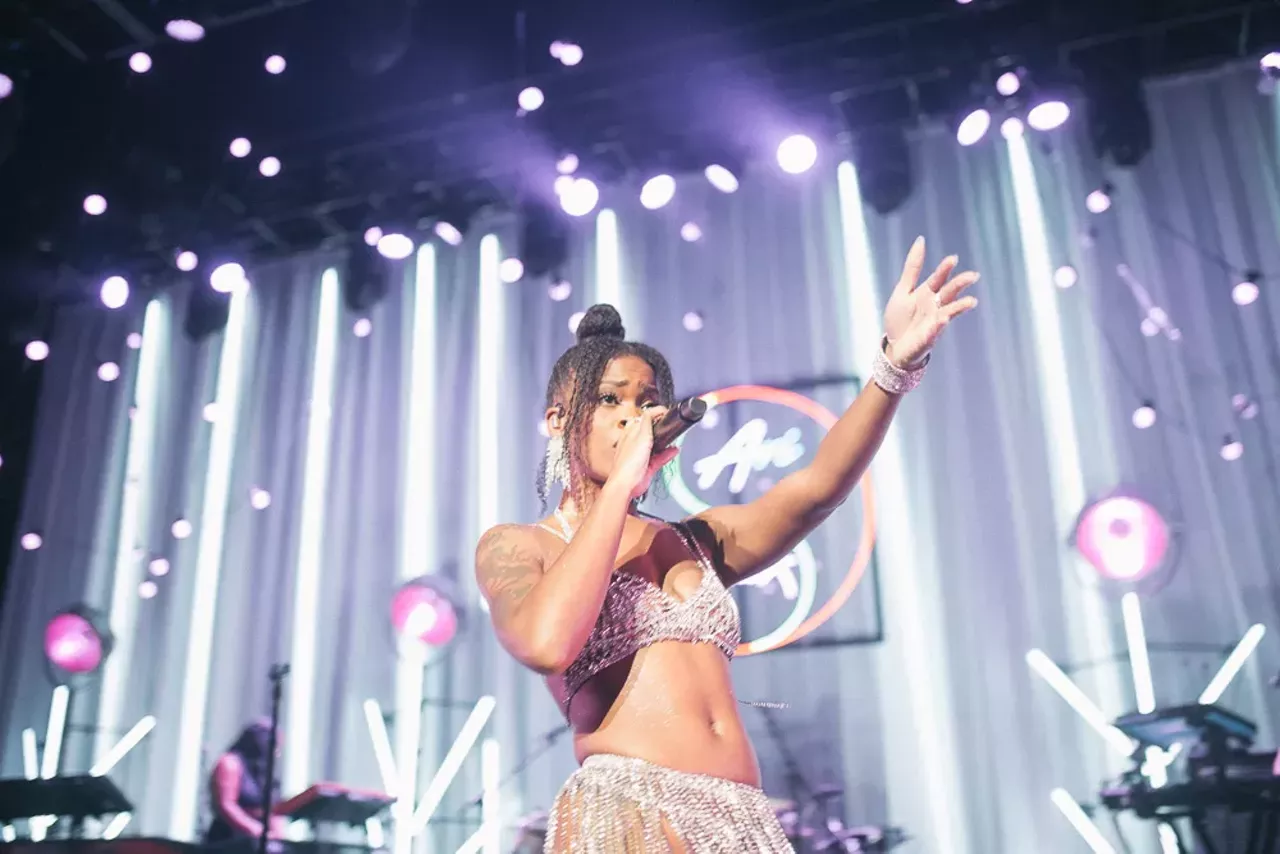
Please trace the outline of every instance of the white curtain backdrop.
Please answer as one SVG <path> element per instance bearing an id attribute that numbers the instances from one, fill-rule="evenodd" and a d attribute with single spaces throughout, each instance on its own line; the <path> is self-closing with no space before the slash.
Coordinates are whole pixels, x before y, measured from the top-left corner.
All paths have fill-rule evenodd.
<path id="1" fill-rule="evenodd" d="M 734 662 L 739 697 L 783 702 L 780 743 L 754 709 L 744 709 L 771 794 L 789 795 L 788 754 L 810 784 L 840 783 L 849 821 L 903 825 L 916 852 L 1079 852 L 1083 845 L 1048 797 L 1059 786 L 1084 803 L 1125 763 L 1025 663 L 1036 648 L 1068 670 L 1109 717 L 1135 708 L 1119 602 L 1097 589 L 1067 543 L 1073 520 L 1086 500 L 1127 484 L 1160 508 L 1179 532 L 1178 564 L 1169 584 L 1141 601 L 1149 642 L 1230 648 L 1254 622 L 1269 634 L 1220 702 L 1259 723 L 1261 746 L 1274 745 L 1276 720 L 1266 678 L 1280 666 L 1275 555 L 1280 552 L 1280 359 L 1277 354 L 1280 211 L 1276 108 L 1243 70 L 1159 82 L 1149 88 L 1155 146 L 1134 171 L 1104 169 L 1090 150 L 1084 125 L 962 149 L 941 129 L 912 139 L 917 188 L 905 207 L 885 218 L 850 201 L 857 177 L 829 150 L 813 172 L 794 178 L 757 166 L 730 197 L 686 177 L 672 207 L 651 213 L 628 195 L 605 191 L 606 214 L 576 225 L 569 301 L 550 302 L 542 283 L 497 284 L 492 265 L 517 249 L 513 222 L 475 223 L 463 247 L 433 246 L 397 269 L 389 296 L 369 312 L 373 335 L 360 339 L 326 269 L 345 275 L 341 256 L 313 256 L 255 271 L 227 330 L 195 343 L 182 333 L 187 283 L 114 314 L 93 306 L 63 313 L 53 338 L 22 526 L 43 533 L 43 549 L 16 553 L 0 634 L 0 774 L 21 775 L 21 730 L 44 731 L 51 689 L 43 668 L 40 633 L 51 613 L 80 601 L 114 613 L 121 645 L 102 678 L 75 692 L 64 769 L 81 772 L 142 715 L 155 714 L 158 727 L 112 773 L 138 807 L 128 833 L 194 835 L 205 816 L 203 781 L 211 761 L 248 719 L 268 711 L 270 663 L 290 661 L 284 707 L 286 792 L 320 779 L 368 789 L 383 786 L 361 704 L 376 699 L 394 736 L 410 723 L 388 602 L 401 580 L 432 572 L 454 576 L 474 605 L 471 553 L 481 528 L 496 520 L 530 521 L 540 512 L 532 484 L 545 443 L 535 430 L 549 367 L 570 342 L 569 317 L 612 291 L 610 225 L 616 215 L 618 292 L 629 330 L 669 355 L 680 391 L 694 393 L 746 382 L 785 386 L 825 377 L 857 379 L 878 341 L 878 310 L 915 235 L 926 234 L 933 262 L 950 252 L 983 273 L 978 313 L 959 322 L 936 351 L 925 385 L 908 400 L 874 470 L 878 539 L 873 569 L 847 606 L 815 638 L 874 634 L 876 595 L 883 601 L 883 643 L 785 650 Z M 505 822 L 548 805 L 575 762 L 547 692 L 495 645 L 484 614 L 473 606 L 457 642 L 425 668 L 417 791 L 422 793 L 480 696 L 498 701 L 485 735 L 498 741 L 503 772 L 530 761 L 502 790 Z M 474 749 L 447 790 L 421 845 L 451 852 L 478 826 L 479 749 Z M 1157 703 L 1192 703 L 1223 660 L 1220 652 L 1151 652 Z M 823 590 L 852 553 L 863 510 L 855 500 L 813 540 Z M 1234 305 L 1231 288 L 1248 269 L 1266 272 L 1256 304 Z M 171 561 L 152 600 L 134 594 L 156 556 Z M 805 392 L 838 411 L 857 389 L 846 382 Z M 1106 180 L 1115 186 L 1111 211 L 1090 215 L 1083 198 Z M 1153 827 L 1124 824 L 1134 851 L 1156 851 Z M 1156 425 L 1137 431 L 1129 417 L 1144 399 L 1156 405 Z M 1154 306 L 1181 337 L 1139 331 Z M 1054 288 L 1052 270 L 1068 263 L 1079 271 L 1074 288 Z M 122 364 L 122 378 L 106 384 L 94 372 L 106 358 Z M 1234 462 L 1218 453 L 1228 434 L 1245 448 Z M 752 587 L 742 592 L 750 620 L 765 599 Z M 701 242 L 679 239 L 684 221 L 701 225 Z M 169 526 L 190 519 L 193 535 L 176 541 Z M 141 352 L 124 344 L 150 318 Z M 268 509 L 250 506 L 252 489 L 270 492 Z M 697 310 L 703 329 L 687 332 L 681 318 Z M 1243 418 L 1232 396 L 1255 403 Z"/>

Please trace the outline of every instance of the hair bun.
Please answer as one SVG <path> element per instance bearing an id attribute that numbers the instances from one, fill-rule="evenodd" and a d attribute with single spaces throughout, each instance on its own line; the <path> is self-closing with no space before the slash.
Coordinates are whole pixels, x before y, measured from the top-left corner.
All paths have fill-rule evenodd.
<path id="1" fill-rule="evenodd" d="M 581 343 L 593 338 L 612 338 L 620 340 L 625 340 L 625 331 L 620 314 L 611 304 L 597 304 L 588 309 L 583 316 L 577 328 L 576 333 L 577 341 Z"/>

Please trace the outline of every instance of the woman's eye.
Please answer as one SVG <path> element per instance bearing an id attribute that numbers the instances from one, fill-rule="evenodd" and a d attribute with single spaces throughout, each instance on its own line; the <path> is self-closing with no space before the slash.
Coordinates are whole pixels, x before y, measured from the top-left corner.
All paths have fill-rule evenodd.
<path id="1" fill-rule="evenodd" d="M 646 401 L 642 404 L 642 408 L 650 408 L 654 407 L 658 405 L 657 401 Z"/>
<path id="2" fill-rule="evenodd" d="M 614 394 L 610 393 L 605 393 L 600 396 L 600 402 L 615 406 L 619 401 L 618 397 Z"/>

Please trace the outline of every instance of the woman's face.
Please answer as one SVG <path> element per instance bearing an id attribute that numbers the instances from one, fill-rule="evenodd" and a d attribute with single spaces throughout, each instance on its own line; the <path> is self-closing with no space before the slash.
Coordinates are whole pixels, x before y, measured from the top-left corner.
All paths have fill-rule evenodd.
<path id="1" fill-rule="evenodd" d="M 643 410 L 660 405 L 660 398 L 653 371 L 647 362 L 637 356 L 621 356 L 611 361 L 604 370 L 598 387 L 587 392 L 595 392 L 596 403 L 582 451 L 587 467 L 586 475 L 596 484 L 604 484 L 612 469 L 617 444 L 625 427 L 640 415 Z M 565 426 L 563 417 L 556 408 L 548 411 L 548 426 L 553 434 L 561 432 Z"/>

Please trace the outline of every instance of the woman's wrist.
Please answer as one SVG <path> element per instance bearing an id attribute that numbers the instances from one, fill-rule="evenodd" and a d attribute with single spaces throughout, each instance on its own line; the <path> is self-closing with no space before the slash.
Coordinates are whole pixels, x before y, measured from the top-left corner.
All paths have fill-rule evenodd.
<path id="1" fill-rule="evenodd" d="M 896 395 L 905 394 L 918 386 L 925 372 L 930 356 L 926 353 L 922 359 L 908 367 L 901 367 L 892 356 L 890 339 L 886 336 L 882 339 L 881 347 L 872 364 L 871 378 L 873 383 L 889 394 Z"/>
<path id="2" fill-rule="evenodd" d="M 895 351 L 893 341 L 886 336 L 883 340 L 883 351 L 887 360 L 896 368 L 905 371 L 912 371 L 921 369 L 928 363 L 930 356 L 929 352 L 909 361 L 899 357 Z"/>

